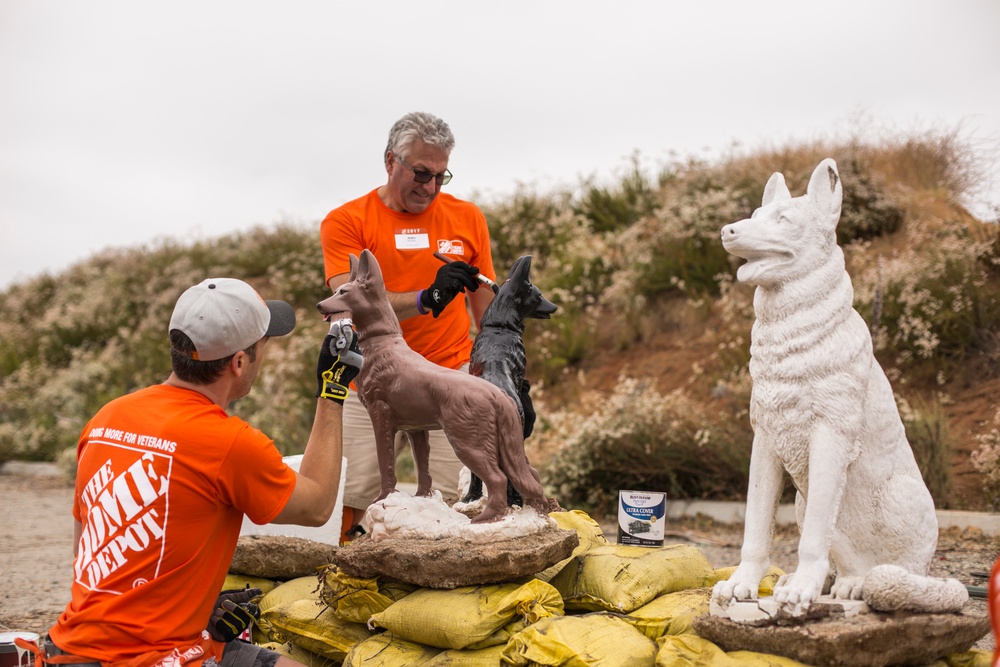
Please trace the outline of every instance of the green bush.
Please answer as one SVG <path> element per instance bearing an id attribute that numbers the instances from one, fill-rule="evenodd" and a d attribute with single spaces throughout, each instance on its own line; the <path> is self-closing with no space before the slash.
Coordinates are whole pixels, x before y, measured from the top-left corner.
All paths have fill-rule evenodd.
<path id="1" fill-rule="evenodd" d="M 543 467 L 542 478 L 547 490 L 565 506 L 584 508 L 597 515 L 612 514 L 620 489 L 634 489 L 666 492 L 670 499 L 737 499 L 745 495 L 752 438 L 748 420 L 727 418 L 722 414 L 713 414 L 680 392 L 662 395 L 647 382 L 631 378 L 620 378 L 610 397 L 592 397 L 578 410 L 548 415 L 544 420 L 536 445 L 542 449 L 550 447 L 556 452 Z"/>
<path id="2" fill-rule="evenodd" d="M 649 180 L 642 171 L 637 156 L 632 157 L 627 171 L 615 187 L 605 187 L 589 182 L 584 185 L 583 192 L 573 211 L 587 219 L 591 233 L 599 234 L 618 231 L 633 224 L 644 215 L 652 213 L 656 206 L 656 193 Z"/>

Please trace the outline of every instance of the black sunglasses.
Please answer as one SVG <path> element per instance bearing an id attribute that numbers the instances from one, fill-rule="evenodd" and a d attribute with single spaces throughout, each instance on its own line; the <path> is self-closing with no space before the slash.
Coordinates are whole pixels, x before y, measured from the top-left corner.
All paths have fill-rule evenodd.
<path id="1" fill-rule="evenodd" d="M 449 183 L 452 178 L 452 174 L 446 169 L 443 173 L 437 174 L 424 170 L 418 170 L 405 162 L 399 155 L 395 155 L 397 161 L 412 172 L 414 181 L 421 184 L 429 183 L 433 178 L 439 186 Z"/>

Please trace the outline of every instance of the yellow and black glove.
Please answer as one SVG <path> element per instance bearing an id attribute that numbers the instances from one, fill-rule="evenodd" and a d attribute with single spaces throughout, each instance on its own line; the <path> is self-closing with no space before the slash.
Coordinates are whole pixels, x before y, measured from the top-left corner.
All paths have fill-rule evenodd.
<path id="1" fill-rule="evenodd" d="M 317 367 L 317 379 L 318 385 L 316 396 L 332 400 L 342 405 L 348 394 L 350 382 L 359 374 L 363 365 L 363 359 L 358 348 L 358 336 L 350 319 L 342 319 L 331 323 L 330 329 L 321 346 Z"/>
<path id="2" fill-rule="evenodd" d="M 257 588 L 224 590 L 217 599 L 215 608 L 211 615 L 207 629 L 211 637 L 217 641 L 230 642 L 239 637 L 260 615 L 259 607 L 252 601 L 262 594 L 261 589 Z"/>

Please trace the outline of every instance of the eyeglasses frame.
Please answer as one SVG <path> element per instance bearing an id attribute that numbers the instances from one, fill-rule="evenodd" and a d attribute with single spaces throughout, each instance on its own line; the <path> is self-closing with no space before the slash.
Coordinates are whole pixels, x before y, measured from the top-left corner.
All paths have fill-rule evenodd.
<path id="1" fill-rule="evenodd" d="M 426 170 L 417 170 L 406 162 L 400 155 L 393 153 L 395 159 L 407 169 L 412 172 L 414 181 L 421 184 L 425 184 L 434 180 L 439 187 L 448 184 L 453 176 L 447 168 L 443 173 L 435 174 Z M 426 175 L 426 180 L 419 180 Z"/>

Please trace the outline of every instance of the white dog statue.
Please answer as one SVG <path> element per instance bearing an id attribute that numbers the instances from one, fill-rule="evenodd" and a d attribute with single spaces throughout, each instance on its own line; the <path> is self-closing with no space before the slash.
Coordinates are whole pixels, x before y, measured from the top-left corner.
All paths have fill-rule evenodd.
<path id="1" fill-rule="evenodd" d="M 835 161 L 826 159 L 814 170 L 805 195 L 792 199 L 781 173 L 774 173 L 765 186 L 762 204 L 750 218 L 726 225 L 721 233 L 725 250 L 747 261 L 737 271 L 738 281 L 756 285 L 749 368 L 753 384 L 749 416 L 754 431 L 741 562 L 731 577 L 714 585 L 713 602 L 725 609 L 731 601 L 756 599 L 759 583 L 769 568 L 775 514 L 786 470 L 796 489 L 796 515 L 800 533 L 797 570 L 781 578 L 773 591 L 778 611 L 801 617 L 820 596 L 832 564 L 837 575 L 829 593 L 832 598 L 863 600 L 874 610 L 960 611 L 969 597 L 967 590 L 958 580 L 927 577 L 939 534 L 934 504 L 908 444 L 890 384 L 875 357 L 868 327 L 853 307 L 853 287 L 835 236 L 844 193 Z"/>

